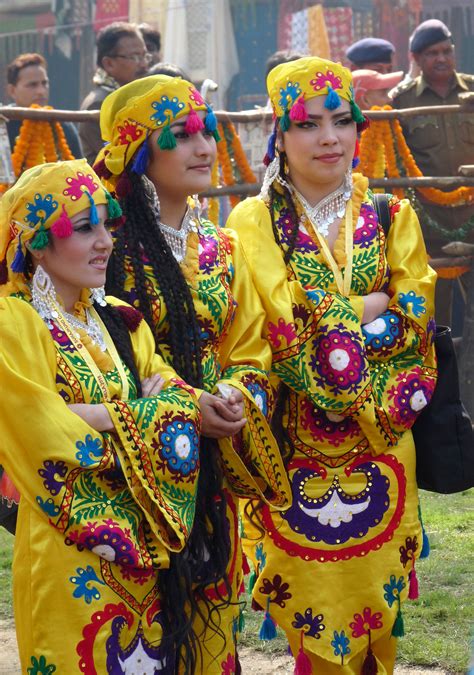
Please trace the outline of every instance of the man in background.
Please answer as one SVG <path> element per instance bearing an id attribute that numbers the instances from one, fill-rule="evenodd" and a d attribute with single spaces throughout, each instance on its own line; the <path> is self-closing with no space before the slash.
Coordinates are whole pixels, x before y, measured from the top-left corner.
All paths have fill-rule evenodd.
<path id="1" fill-rule="evenodd" d="M 26 53 L 18 56 L 7 66 L 7 93 L 13 101 L 13 105 L 20 107 L 29 107 L 34 104 L 41 106 L 48 106 L 50 85 L 47 70 L 47 65 L 43 56 L 36 53 Z M 61 122 L 68 145 L 75 158 L 80 158 L 84 156 L 76 127 L 71 122 Z M 13 153 L 16 140 L 19 134 L 22 120 L 10 120 L 6 123 L 11 148 Z"/>
<path id="2" fill-rule="evenodd" d="M 128 83 L 146 75 L 150 60 L 142 34 L 137 26 L 123 22 L 115 22 L 101 29 L 97 36 L 97 69 L 93 78 L 93 88 L 81 104 L 81 110 L 98 110 L 109 93 Z M 79 132 L 86 157 L 90 164 L 94 163 L 97 155 L 103 144 L 100 131 L 100 125 L 98 121 L 80 122 Z"/>
<path id="3" fill-rule="evenodd" d="M 147 23 L 143 23 L 138 25 L 140 31 L 145 42 L 147 52 L 150 54 L 149 67 L 150 68 L 161 61 L 161 36 L 160 32 Z"/>
<path id="4" fill-rule="evenodd" d="M 420 24 L 410 37 L 409 48 L 422 73 L 412 81 L 401 85 L 392 92 L 393 107 L 400 109 L 418 107 L 458 104 L 458 95 L 463 92 L 474 91 L 474 76 L 456 72 L 455 50 L 450 30 L 444 23 L 434 18 Z M 425 176 L 457 176 L 459 165 L 472 164 L 474 155 L 474 116 L 468 112 L 454 115 L 424 114 L 401 120 L 403 131 L 408 145 L 420 169 Z M 441 205 L 418 196 L 423 212 L 421 222 L 429 255 L 439 257 L 444 255 L 442 248 L 451 240 L 474 244 L 474 222 L 465 233 L 462 228 L 474 215 L 474 204 L 451 206 Z M 448 279 L 438 279 L 436 290 L 436 321 L 444 325 L 451 325 L 451 314 L 453 281 Z"/>
<path id="5" fill-rule="evenodd" d="M 393 44 L 385 39 L 371 37 L 369 38 L 364 38 L 352 44 L 345 52 L 346 57 L 351 63 L 351 70 L 367 69 L 383 73 L 390 73 L 393 69 L 393 57 L 395 52 L 395 48 Z"/>

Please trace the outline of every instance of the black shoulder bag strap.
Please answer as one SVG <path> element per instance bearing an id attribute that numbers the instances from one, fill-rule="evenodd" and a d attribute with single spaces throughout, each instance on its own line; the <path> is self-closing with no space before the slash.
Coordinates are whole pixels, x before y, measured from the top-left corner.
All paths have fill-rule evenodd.
<path id="1" fill-rule="evenodd" d="M 377 214 L 380 225 L 381 224 L 385 234 L 385 236 L 387 239 L 391 224 L 391 219 L 388 198 L 385 193 L 377 193 L 373 195 Z"/>

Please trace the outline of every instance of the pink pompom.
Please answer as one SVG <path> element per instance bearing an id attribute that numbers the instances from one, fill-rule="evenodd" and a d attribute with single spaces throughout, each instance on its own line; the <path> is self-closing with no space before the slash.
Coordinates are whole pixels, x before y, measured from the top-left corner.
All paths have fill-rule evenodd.
<path id="1" fill-rule="evenodd" d="M 297 100 L 292 107 L 290 111 L 289 116 L 292 121 L 298 121 L 303 122 L 308 119 L 308 114 L 305 107 L 304 97 L 302 96 L 297 99 Z"/>
<path id="2" fill-rule="evenodd" d="M 297 657 L 295 662 L 294 675 L 312 675 L 312 669 L 311 662 L 309 658 L 305 653 L 303 647 L 303 641 L 304 633 L 302 630 L 300 641 L 300 646 Z"/>
<path id="3" fill-rule="evenodd" d="M 203 129 L 205 125 L 203 121 L 192 107 L 190 105 L 190 111 L 187 118 L 184 129 L 186 133 L 190 134 L 194 134 Z"/>
<path id="4" fill-rule="evenodd" d="M 409 588 L 408 597 L 411 601 L 419 598 L 419 592 L 418 581 L 414 565 L 409 575 Z"/>
<path id="5" fill-rule="evenodd" d="M 73 231 L 72 223 L 68 215 L 64 203 L 62 206 L 62 212 L 60 216 L 51 227 L 51 230 L 54 235 L 59 238 L 67 238 L 72 235 Z"/>

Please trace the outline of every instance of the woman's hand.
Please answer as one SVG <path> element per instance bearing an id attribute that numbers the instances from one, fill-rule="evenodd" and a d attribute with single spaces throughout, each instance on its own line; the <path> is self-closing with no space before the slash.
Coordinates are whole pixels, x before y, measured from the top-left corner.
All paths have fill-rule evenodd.
<path id="1" fill-rule="evenodd" d="M 154 374 L 148 378 L 146 378 L 141 381 L 142 389 L 142 397 L 144 398 L 156 395 L 160 393 L 165 383 L 165 379 L 158 374 Z"/>
<path id="2" fill-rule="evenodd" d="M 98 432 L 107 432 L 115 429 L 108 411 L 106 407 L 102 404 L 69 404 L 68 408 Z"/>
<path id="3" fill-rule="evenodd" d="M 385 292 L 374 292 L 364 296 L 364 311 L 361 323 L 364 324 L 369 323 L 373 321 L 384 312 L 387 310 L 390 298 Z"/>
<path id="4" fill-rule="evenodd" d="M 212 438 L 218 439 L 235 435 L 245 426 L 247 420 L 243 416 L 243 397 L 237 390 L 233 390 L 232 395 L 226 400 L 220 397 L 204 392 L 200 396 L 199 401 L 202 417 L 202 424 L 201 431 L 202 435 Z M 241 399 L 236 395 L 240 394 Z"/>

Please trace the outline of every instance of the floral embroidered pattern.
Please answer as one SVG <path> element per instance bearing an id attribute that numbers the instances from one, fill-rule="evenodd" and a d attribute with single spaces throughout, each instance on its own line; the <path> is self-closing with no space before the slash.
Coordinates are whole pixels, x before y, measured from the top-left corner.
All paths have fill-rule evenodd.
<path id="1" fill-rule="evenodd" d="M 160 456 L 166 463 L 168 470 L 179 476 L 187 477 L 196 472 L 199 462 L 199 440 L 194 424 L 181 419 L 177 419 L 165 426 L 165 430 L 160 434 L 160 441 L 161 445 L 158 449 Z"/>
<path id="2" fill-rule="evenodd" d="M 273 577 L 273 581 L 267 578 L 263 578 L 262 585 L 259 589 L 260 593 L 270 596 L 270 602 L 277 604 L 284 609 L 286 605 L 285 601 L 291 598 L 292 594 L 288 592 L 289 584 L 283 581 L 281 575 L 277 574 Z"/>
<path id="3" fill-rule="evenodd" d="M 27 668 L 28 675 L 50 675 L 56 671 L 56 666 L 52 664 L 47 664 L 45 656 L 41 655 L 38 660 L 35 656 L 31 656 L 31 666 Z"/>
<path id="4" fill-rule="evenodd" d="M 415 317 L 419 318 L 422 315 L 426 313 L 426 308 L 422 306 L 425 304 L 426 300 L 423 296 L 416 295 L 414 291 L 410 291 L 407 293 L 399 293 L 398 297 L 398 301 L 401 307 L 406 311 L 411 311 Z"/>
<path id="5" fill-rule="evenodd" d="M 320 338 L 313 341 L 314 353 L 310 360 L 312 368 L 319 374 L 315 381 L 322 386 L 329 383 L 334 394 L 340 394 L 344 389 L 354 393 L 365 376 L 363 368 L 364 353 L 356 332 L 346 330 L 344 324 L 340 323 L 330 330 L 325 326 L 321 331 Z"/>
<path id="6" fill-rule="evenodd" d="M 38 474 L 44 479 L 43 484 L 46 490 L 54 496 L 58 495 L 65 483 L 65 481 L 57 479 L 58 476 L 63 479 L 66 475 L 68 470 L 66 463 L 62 461 L 53 462 L 52 460 L 45 460 L 43 463 L 43 468 L 39 469 Z"/>
<path id="7" fill-rule="evenodd" d="M 314 91 L 318 92 L 324 88 L 329 84 L 333 89 L 343 89 L 342 81 L 341 77 L 335 75 L 332 70 L 329 70 L 324 73 L 320 71 L 316 72 L 315 77 L 310 81 L 310 85 L 313 87 Z"/>
<path id="8" fill-rule="evenodd" d="M 36 501 L 40 507 L 50 518 L 54 518 L 58 516 L 60 512 L 60 508 L 55 504 L 52 498 L 48 498 L 45 502 L 40 496 L 36 496 Z"/>
<path id="9" fill-rule="evenodd" d="M 341 665 L 345 664 L 344 663 L 344 657 L 352 652 L 349 646 L 350 640 L 345 634 L 345 630 L 340 630 L 342 632 L 334 631 L 333 635 L 333 639 L 331 642 L 331 646 L 333 647 L 335 656 L 341 656 Z"/>
<path id="10" fill-rule="evenodd" d="M 37 192 L 34 197 L 34 203 L 29 202 L 25 205 L 29 213 L 25 216 L 25 220 L 29 223 L 34 226 L 41 222 L 44 224 L 48 219 L 58 208 L 58 202 L 53 199 L 51 194 L 48 194 L 43 197 Z"/>
<path id="11" fill-rule="evenodd" d="M 297 629 L 303 629 L 306 636 L 312 637 L 319 640 L 321 636 L 320 633 L 325 629 L 325 625 L 323 623 L 323 614 L 318 614 L 313 616 L 313 609 L 310 607 L 305 610 L 304 615 L 297 611 L 294 615 L 295 619 L 292 623 L 293 627 Z"/>
<path id="12" fill-rule="evenodd" d="M 356 422 L 350 417 L 345 418 L 339 415 L 331 413 L 326 413 L 321 409 L 314 405 L 306 396 L 301 402 L 300 408 L 301 412 L 299 421 L 302 428 L 309 431 L 312 439 L 316 442 L 329 442 L 336 448 L 349 438 L 355 437 L 359 432 L 359 428 Z"/>
<path id="13" fill-rule="evenodd" d="M 94 570 L 90 565 L 85 568 L 76 568 L 77 576 L 70 577 L 69 581 L 77 586 L 73 592 L 73 597 L 78 598 L 83 597 L 86 603 L 89 604 L 94 600 L 100 599 L 101 595 L 99 591 L 94 584 L 104 585 L 104 582 L 98 578 Z"/>
<path id="14" fill-rule="evenodd" d="M 296 333 L 293 324 L 285 323 L 284 319 L 280 318 L 277 325 L 271 322 L 268 325 L 268 338 L 274 348 L 279 348 L 282 344 L 283 339 L 288 347 L 296 338 Z"/>
<path id="15" fill-rule="evenodd" d="M 402 590 L 405 588 L 406 584 L 405 584 L 403 576 L 400 576 L 397 581 L 396 575 L 391 575 L 388 583 L 383 586 L 385 592 L 384 594 L 384 598 L 387 602 L 390 609 L 394 603 L 400 600 Z"/>
<path id="16" fill-rule="evenodd" d="M 293 82 L 289 81 L 285 87 L 286 88 L 280 88 L 280 95 L 279 106 L 283 109 L 291 108 L 293 104 L 301 94 L 302 90 L 298 82 Z"/>
<path id="17" fill-rule="evenodd" d="M 92 195 L 98 188 L 98 184 L 90 173 L 86 175 L 79 171 L 76 178 L 67 177 L 66 182 L 70 186 L 63 191 L 63 196 L 69 196 L 73 202 L 81 198 L 85 191 Z"/>
<path id="18" fill-rule="evenodd" d="M 407 563 L 415 560 L 415 554 L 418 548 L 418 543 L 417 536 L 415 535 L 412 537 L 406 537 L 404 546 L 403 544 L 399 549 L 400 553 L 400 561 L 404 568 L 406 567 Z"/>
<path id="19" fill-rule="evenodd" d="M 234 675 L 236 671 L 236 661 L 234 656 L 230 652 L 226 658 L 221 664 L 222 671 L 221 675 Z"/>
<path id="20" fill-rule="evenodd" d="M 151 121 L 155 122 L 158 127 L 173 119 L 185 108 L 185 104 L 176 97 L 171 99 L 164 94 L 159 101 L 155 101 L 152 103 L 152 107 L 156 112 L 150 116 Z"/>
<path id="21" fill-rule="evenodd" d="M 405 341 L 404 336 L 404 331 L 402 319 L 399 315 L 390 311 L 386 311 L 371 322 L 362 325 L 362 330 L 368 357 L 377 354 L 385 353 L 388 355 L 394 349 L 403 345 Z"/>
<path id="22" fill-rule="evenodd" d="M 121 565 L 133 567 L 138 567 L 138 553 L 129 537 L 120 527 L 119 524 L 111 519 L 107 519 L 100 526 L 95 522 L 88 522 L 81 531 L 76 530 L 69 532 L 66 541 L 69 544 L 74 543 L 80 548 L 86 548 L 109 562 L 115 562 Z"/>
<path id="23" fill-rule="evenodd" d="M 198 90 L 197 91 L 194 87 L 190 87 L 189 90 L 190 94 L 189 95 L 190 100 L 194 102 L 197 106 L 201 106 L 205 105 L 205 102 Z"/>
<path id="24" fill-rule="evenodd" d="M 354 621 L 349 624 L 352 631 L 352 637 L 358 638 L 364 635 L 369 635 L 370 631 L 381 628 L 383 625 L 381 612 L 372 612 L 370 608 L 365 607 L 362 614 L 358 613 L 354 614 Z"/>
<path id="25" fill-rule="evenodd" d="M 79 441 L 75 444 L 78 451 L 75 456 L 79 460 L 81 467 L 86 467 L 90 466 L 100 459 L 103 453 L 102 441 L 98 438 L 93 438 L 91 434 L 87 434 L 84 441 Z"/>
<path id="26" fill-rule="evenodd" d="M 258 563 L 259 571 L 262 572 L 265 566 L 267 557 L 265 552 L 264 551 L 263 547 L 263 543 L 259 542 L 255 547 L 255 557 Z"/>
<path id="27" fill-rule="evenodd" d="M 119 138 L 119 143 L 122 145 L 127 145 L 139 139 L 143 135 L 144 131 L 138 127 L 138 125 L 134 122 L 127 120 L 122 126 L 118 126 Z"/>
<path id="28" fill-rule="evenodd" d="M 391 387 L 388 392 L 388 398 L 394 404 L 389 407 L 389 412 L 393 417 L 397 424 L 403 425 L 407 429 L 412 426 L 419 412 L 427 405 L 431 398 L 434 390 L 435 382 L 432 380 L 425 380 L 421 367 L 414 367 L 411 372 L 401 372 L 396 377 L 396 384 Z"/>

